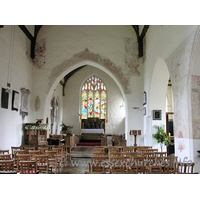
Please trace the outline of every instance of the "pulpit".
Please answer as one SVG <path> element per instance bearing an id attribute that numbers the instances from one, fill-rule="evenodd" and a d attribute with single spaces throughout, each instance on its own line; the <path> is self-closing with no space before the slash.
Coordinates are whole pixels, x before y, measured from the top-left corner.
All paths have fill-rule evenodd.
<path id="1" fill-rule="evenodd" d="M 30 123 L 26 123 L 25 126 L 25 144 L 30 145 L 46 145 L 47 143 L 47 129 L 46 131 L 47 124 Z"/>

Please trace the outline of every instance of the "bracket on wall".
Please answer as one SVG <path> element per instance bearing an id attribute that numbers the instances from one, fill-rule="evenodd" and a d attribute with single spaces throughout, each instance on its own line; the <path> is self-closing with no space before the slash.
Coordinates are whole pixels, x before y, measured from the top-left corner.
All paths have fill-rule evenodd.
<path id="1" fill-rule="evenodd" d="M 0 28 L 3 28 L 5 26 L 1 25 L 0 24 Z"/>
<path id="2" fill-rule="evenodd" d="M 145 34 L 146 34 L 149 27 L 149 25 L 144 25 L 141 35 L 139 33 L 139 25 L 132 25 L 132 27 L 133 27 L 135 31 L 137 36 L 138 46 L 138 50 L 139 52 L 138 57 L 143 57 L 143 40 L 145 36 Z"/>
<path id="3" fill-rule="evenodd" d="M 30 40 L 31 42 L 31 55 L 30 55 L 33 60 L 35 57 L 35 47 L 36 43 L 37 35 L 39 31 L 42 26 L 43 25 L 35 25 L 34 30 L 34 36 L 32 36 L 32 35 L 26 27 L 25 25 L 19 25 L 19 26 L 21 29 Z"/>

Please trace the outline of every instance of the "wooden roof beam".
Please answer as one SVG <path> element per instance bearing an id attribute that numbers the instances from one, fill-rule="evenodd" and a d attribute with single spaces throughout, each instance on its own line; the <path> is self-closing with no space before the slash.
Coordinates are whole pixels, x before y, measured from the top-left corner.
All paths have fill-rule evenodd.
<path id="1" fill-rule="evenodd" d="M 145 25 L 143 28 L 141 35 L 139 33 L 139 25 L 132 25 L 132 26 L 134 29 L 136 33 L 138 42 L 138 50 L 139 54 L 138 52 L 138 57 L 143 57 L 143 40 L 146 34 L 149 27 L 149 25 Z"/>

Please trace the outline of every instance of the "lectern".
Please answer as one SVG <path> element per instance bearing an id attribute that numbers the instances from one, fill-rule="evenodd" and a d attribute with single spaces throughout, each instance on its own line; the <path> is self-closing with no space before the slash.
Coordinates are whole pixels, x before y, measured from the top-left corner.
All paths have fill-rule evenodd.
<path id="1" fill-rule="evenodd" d="M 137 146 L 136 140 L 137 138 L 136 139 L 137 135 L 141 135 L 141 130 L 130 130 L 130 135 L 134 135 L 134 146 Z"/>

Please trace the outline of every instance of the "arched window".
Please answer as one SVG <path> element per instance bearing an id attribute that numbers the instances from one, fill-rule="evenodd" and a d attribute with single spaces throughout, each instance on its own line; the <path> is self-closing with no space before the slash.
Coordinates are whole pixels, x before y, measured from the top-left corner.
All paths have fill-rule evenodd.
<path id="1" fill-rule="evenodd" d="M 97 77 L 95 76 L 93 76 L 90 78 L 83 84 L 82 89 L 82 119 L 93 118 L 93 117 L 101 119 L 105 119 L 106 115 L 106 102 L 107 98 L 106 87 L 104 83 Z"/>

